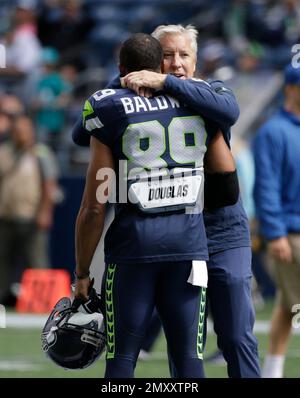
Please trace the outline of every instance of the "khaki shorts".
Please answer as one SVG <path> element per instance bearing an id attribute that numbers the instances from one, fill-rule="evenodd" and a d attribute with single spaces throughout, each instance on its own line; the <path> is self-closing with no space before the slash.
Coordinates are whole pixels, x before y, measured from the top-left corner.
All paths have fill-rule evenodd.
<path id="1" fill-rule="evenodd" d="M 294 304 L 300 304 L 300 234 L 290 234 L 288 238 L 291 245 L 293 256 L 293 262 L 289 264 L 281 262 L 271 257 L 271 264 L 276 285 L 277 289 L 276 296 L 276 300 L 278 304 L 287 309 L 290 310 Z"/>

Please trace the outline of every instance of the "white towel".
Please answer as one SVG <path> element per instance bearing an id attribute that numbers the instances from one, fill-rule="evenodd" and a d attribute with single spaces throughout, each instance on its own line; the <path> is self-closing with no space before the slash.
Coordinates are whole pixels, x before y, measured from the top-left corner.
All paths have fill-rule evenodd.
<path id="1" fill-rule="evenodd" d="M 207 287 L 208 277 L 208 275 L 206 261 L 202 261 L 194 260 L 192 262 L 192 266 L 190 274 L 188 279 L 187 282 L 190 283 L 195 286 Z"/>

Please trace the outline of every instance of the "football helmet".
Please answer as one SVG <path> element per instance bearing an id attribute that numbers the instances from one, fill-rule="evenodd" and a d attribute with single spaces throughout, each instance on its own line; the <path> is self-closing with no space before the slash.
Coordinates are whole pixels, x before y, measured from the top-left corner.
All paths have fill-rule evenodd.
<path id="1" fill-rule="evenodd" d="M 51 313 L 42 331 L 42 349 L 51 360 L 56 364 L 66 369 L 82 369 L 88 367 L 98 359 L 105 349 L 106 339 L 104 329 L 104 320 L 101 311 L 89 313 L 78 312 L 79 302 L 74 300 L 72 305 L 70 298 L 64 297 L 58 301 Z"/>

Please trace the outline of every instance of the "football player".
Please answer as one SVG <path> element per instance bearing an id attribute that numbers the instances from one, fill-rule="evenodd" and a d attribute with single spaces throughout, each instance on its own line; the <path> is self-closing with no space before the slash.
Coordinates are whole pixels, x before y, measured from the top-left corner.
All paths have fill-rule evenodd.
<path id="1" fill-rule="evenodd" d="M 203 166 L 207 137 L 209 135 L 208 167 L 211 177 L 212 186 L 217 172 L 224 172 L 231 188 L 226 195 L 219 194 L 215 205 L 233 204 L 237 199 L 238 194 L 234 161 L 221 134 L 212 123 L 184 104 L 163 92 L 157 90 L 151 98 L 144 98 L 127 89 L 110 89 L 97 92 L 86 101 L 83 114 L 84 134 L 90 134 L 91 158 L 88 169 L 84 193 L 76 224 L 76 282 L 75 297 L 87 300 L 90 281 L 89 269 L 94 252 L 102 234 L 106 205 L 114 178 L 109 178 L 111 170 L 120 170 L 120 161 L 127 162 L 128 173 L 126 177 L 130 202 L 120 200 L 122 186 L 118 184 L 118 198 L 115 208 L 116 215 L 105 237 L 105 257 L 106 267 L 102 285 L 102 295 L 105 299 L 105 315 L 107 339 L 106 377 L 133 377 L 137 357 L 154 308 L 158 310 L 164 329 L 170 354 L 174 362 L 177 377 L 203 377 L 203 334 L 206 287 L 207 283 L 205 262 L 208 258 L 207 244 L 202 212 L 203 205 Z M 120 52 L 120 71 L 124 76 L 133 71 L 145 69 L 159 72 L 163 56 L 163 51 L 158 41 L 150 35 L 137 34 L 125 41 Z M 224 154 L 215 165 L 209 159 L 215 157 L 219 150 Z"/>

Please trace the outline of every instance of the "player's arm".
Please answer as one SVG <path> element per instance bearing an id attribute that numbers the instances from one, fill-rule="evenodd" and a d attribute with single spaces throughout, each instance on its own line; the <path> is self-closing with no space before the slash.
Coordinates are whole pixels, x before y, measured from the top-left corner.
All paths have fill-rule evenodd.
<path id="1" fill-rule="evenodd" d="M 165 91 L 180 100 L 203 116 L 217 123 L 222 130 L 231 126 L 236 122 L 239 116 L 239 107 L 235 97 L 232 91 L 224 86 L 218 87 L 217 91 L 209 84 L 202 80 L 194 80 L 192 79 L 182 80 L 168 74 L 164 86 Z"/>
<path id="2" fill-rule="evenodd" d="M 210 139 L 204 161 L 205 177 L 204 200 L 206 209 L 214 209 L 235 204 L 237 202 L 239 195 L 239 186 L 235 162 L 231 152 L 228 147 L 224 139 L 222 132 L 220 130 Z"/>
<path id="3" fill-rule="evenodd" d="M 162 89 L 167 93 L 175 97 L 203 116 L 218 123 L 222 131 L 231 126 L 237 121 L 239 114 L 239 107 L 233 93 L 230 89 L 225 87 L 221 81 L 216 82 L 217 84 L 212 85 L 200 79 L 189 79 L 183 80 L 169 74 L 164 74 L 143 70 L 144 71 L 133 72 L 124 77 L 124 83 L 130 88 L 136 91 L 140 87 L 148 87 L 154 89 Z"/>
<path id="4" fill-rule="evenodd" d="M 104 200 L 98 201 L 96 195 L 99 185 L 103 184 L 104 180 L 96 180 L 97 171 L 105 167 L 114 170 L 114 163 L 112 153 L 110 148 L 102 143 L 93 136 L 91 139 L 91 158 L 87 172 L 86 181 L 84 192 L 76 223 L 75 239 L 76 255 L 76 274 L 84 279 L 76 279 L 75 298 L 88 299 L 88 289 L 90 281 L 88 275 L 91 262 L 95 251 L 102 234 L 105 216 L 105 205 Z M 106 180 L 104 184 L 109 184 Z"/>

